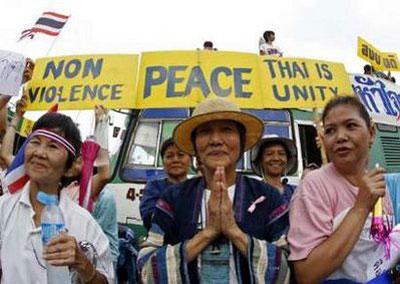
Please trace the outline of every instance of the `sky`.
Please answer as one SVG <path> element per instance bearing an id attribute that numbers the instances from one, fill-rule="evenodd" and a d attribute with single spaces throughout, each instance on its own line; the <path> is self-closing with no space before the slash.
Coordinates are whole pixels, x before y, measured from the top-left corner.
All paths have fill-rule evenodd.
<path id="1" fill-rule="evenodd" d="M 20 52 L 33 58 L 49 55 L 50 56 L 76 54 L 133 53 L 138 54 L 143 51 L 170 50 L 191 50 L 201 47 L 205 40 L 211 40 L 219 50 L 224 50 L 257 53 L 259 38 L 265 30 L 274 30 L 276 34 L 276 43 L 282 50 L 285 56 L 321 59 L 344 63 L 347 71 L 351 73 L 361 72 L 365 62 L 357 57 L 357 36 L 361 36 L 382 51 L 393 52 L 400 52 L 400 41 L 397 35 L 397 29 L 400 25 L 400 2 L 393 0 L 338 0 L 334 1 L 310 0 L 251 1 L 223 0 L 204 0 L 200 1 L 184 0 L 144 0 L 140 1 L 116 0 L 112 1 L 96 0 L 14 0 L 10 1 L 0 0 L 1 5 L 0 14 L 0 49 Z M 22 30 L 30 28 L 44 11 L 52 11 L 72 16 L 55 42 L 50 36 L 39 35 L 33 40 L 17 41 Z"/>

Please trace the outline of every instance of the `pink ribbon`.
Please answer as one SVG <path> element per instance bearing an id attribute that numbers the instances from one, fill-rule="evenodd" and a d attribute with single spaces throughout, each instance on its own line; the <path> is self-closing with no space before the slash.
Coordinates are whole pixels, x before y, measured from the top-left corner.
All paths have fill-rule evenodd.
<path id="1" fill-rule="evenodd" d="M 264 201 L 266 198 L 265 196 L 261 196 L 255 200 L 249 207 L 247 210 L 249 213 L 253 213 L 256 208 L 256 205 Z"/>
<path id="2" fill-rule="evenodd" d="M 381 244 L 384 246 L 385 256 L 386 259 L 390 259 L 390 248 L 392 244 L 398 251 L 400 248 L 400 244 L 396 241 L 392 240 L 390 235 L 395 232 L 398 232 L 398 230 L 393 230 L 393 219 L 389 220 L 389 218 L 386 214 L 386 223 L 384 220 L 382 216 L 373 216 L 371 224 L 371 229 L 370 234 L 376 243 Z"/>

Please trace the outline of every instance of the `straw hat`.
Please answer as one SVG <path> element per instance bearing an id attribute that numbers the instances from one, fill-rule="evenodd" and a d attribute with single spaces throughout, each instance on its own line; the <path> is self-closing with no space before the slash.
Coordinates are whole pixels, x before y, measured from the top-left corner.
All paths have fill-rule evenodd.
<path id="1" fill-rule="evenodd" d="M 244 150 L 246 151 L 256 144 L 262 134 L 264 126 L 262 121 L 254 115 L 243 112 L 233 103 L 229 101 L 218 98 L 216 99 L 211 99 L 205 100 L 199 104 L 197 106 L 194 110 L 191 117 L 178 124 L 174 130 L 173 137 L 176 144 L 181 150 L 191 155 L 195 155 L 195 151 L 192 144 L 191 136 L 193 131 L 202 124 L 207 122 L 219 120 L 229 120 L 237 122 L 243 125 L 245 129 L 245 141 Z"/>
<path id="2" fill-rule="evenodd" d="M 290 175 L 294 173 L 296 169 L 297 163 L 297 149 L 295 144 L 293 140 L 284 137 L 280 137 L 274 133 L 270 135 L 265 135 L 257 145 L 252 149 L 251 154 L 251 165 L 254 172 L 259 176 L 263 176 L 263 172 L 261 160 L 261 156 L 263 152 L 267 145 L 273 143 L 280 144 L 284 146 L 286 152 L 287 158 L 286 174 Z"/>

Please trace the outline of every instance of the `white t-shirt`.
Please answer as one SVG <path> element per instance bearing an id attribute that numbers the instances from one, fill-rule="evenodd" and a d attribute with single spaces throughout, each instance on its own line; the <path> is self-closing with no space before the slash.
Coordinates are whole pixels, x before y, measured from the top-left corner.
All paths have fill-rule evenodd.
<path id="1" fill-rule="evenodd" d="M 282 56 L 283 54 L 281 50 L 278 46 L 272 45 L 274 44 L 263 43 L 260 47 L 260 51 L 263 51 L 265 55 Z"/>
<path id="2" fill-rule="evenodd" d="M 0 198 L 0 258 L 2 270 L 2 283 L 47 283 L 47 276 L 45 266 L 45 262 L 42 257 L 41 228 L 35 226 L 33 219 L 35 213 L 31 204 L 29 195 L 30 183 L 28 182 L 21 191 L 14 194 L 9 194 L 5 195 Z M 97 223 L 89 213 L 69 199 L 66 193 L 62 190 L 60 196 L 60 201 L 59 205 L 65 220 L 65 226 L 69 235 L 74 236 L 77 242 L 84 241 L 91 243 L 94 247 L 98 255 L 96 269 L 107 277 L 109 283 L 113 283 L 114 275 L 114 271 L 111 259 L 109 244 L 108 240 Z"/>
<path id="3" fill-rule="evenodd" d="M 1 170 L 0 173 L 0 178 L 1 186 L 3 191 L 3 195 L 8 193 L 8 189 L 5 182 L 5 177 L 7 170 Z"/>

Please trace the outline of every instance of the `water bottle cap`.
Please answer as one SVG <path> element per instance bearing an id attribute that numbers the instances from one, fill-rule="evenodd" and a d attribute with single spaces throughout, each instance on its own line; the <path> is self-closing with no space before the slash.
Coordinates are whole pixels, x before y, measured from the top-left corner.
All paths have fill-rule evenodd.
<path id="1" fill-rule="evenodd" d="M 39 202 L 45 205 L 57 205 L 58 203 L 58 199 L 57 195 L 52 195 L 44 193 L 46 192 L 39 191 L 36 197 Z"/>

